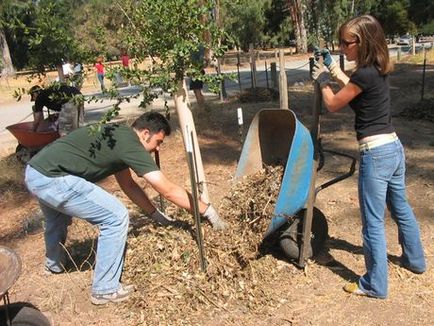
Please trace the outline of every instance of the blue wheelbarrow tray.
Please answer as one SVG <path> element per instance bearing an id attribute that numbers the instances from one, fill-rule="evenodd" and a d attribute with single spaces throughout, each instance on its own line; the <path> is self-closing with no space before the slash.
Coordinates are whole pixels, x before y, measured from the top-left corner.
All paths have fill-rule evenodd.
<path id="1" fill-rule="evenodd" d="M 263 109 L 258 112 L 252 121 L 245 139 L 235 176 L 236 181 L 245 176 L 252 175 L 259 171 L 265 166 L 272 166 L 281 165 L 285 167 L 281 186 L 270 223 L 264 235 L 264 239 L 272 234 L 299 212 L 306 204 L 312 179 L 314 148 L 310 132 L 296 117 L 295 113 L 291 110 L 273 109 Z"/>

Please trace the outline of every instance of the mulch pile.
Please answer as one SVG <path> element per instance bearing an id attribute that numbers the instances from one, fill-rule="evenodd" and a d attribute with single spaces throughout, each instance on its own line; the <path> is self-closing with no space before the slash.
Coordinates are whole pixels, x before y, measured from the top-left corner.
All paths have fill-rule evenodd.
<path id="1" fill-rule="evenodd" d="M 410 107 L 405 108 L 399 115 L 399 116 L 407 118 L 411 120 L 415 119 L 428 121 L 430 122 L 434 122 L 434 98 L 428 98 L 430 99 L 425 99 L 420 101 L 414 105 Z"/>
<path id="2" fill-rule="evenodd" d="M 200 262 L 192 217 L 184 211 L 179 210 L 173 214 L 166 210 L 171 215 L 176 216 L 179 222 L 173 226 L 164 228 L 149 224 L 139 229 L 136 237 L 129 236 L 127 258 L 124 275 L 124 281 L 135 284 L 138 288 L 133 298 L 126 303 L 129 314 L 134 320 L 139 320 L 151 324 L 177 321 L 178 316 L 190 316 L 194 320 L 194 312 L 203 310 L 204 305 L 214 309 L 224 310 L 228 304 L 235 302 L 243 309 L 259 311 L 263 308 L 275 306 L 278 299 L 269 286 L 277 281 L 279 270 L 279 261 L 270 255 L 262 254 L 260 246 L 263 235 L 268 225 L 280 187 L 283 174 L 283 167 L 267 167 L 256 174 L 242 179 L 231 190 L 218 209 L 220 216 L 228 222 L 229 228 L 224 231 L 214 231 L 208 223 L 204 221 L 203 234 L 207 268 L 206 273 L 200 272 Z M 288 268 L 296 270 L 294 266 L 287 264 Z"/>
<path id="3" fill-rule="evenodd" d="M 275 101 L 279 99 L 279 91 L 271 88 L 259 87 L 255 88 L 252 88 L 244 89 L 238 96 L 239 101 L 243 103 L 252 102 L 264 102 Z"/>

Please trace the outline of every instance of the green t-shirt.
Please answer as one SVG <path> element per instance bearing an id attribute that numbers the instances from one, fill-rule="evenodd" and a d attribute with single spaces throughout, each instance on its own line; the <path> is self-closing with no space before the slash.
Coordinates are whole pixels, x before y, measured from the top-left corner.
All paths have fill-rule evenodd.
<path id="1" fill-rule="evenodd" d="M 149 152 L 146 151 L 134 130 L 127 126 L 114 124 L 110 124 L 102 127 L 100 132 L 93 135 L 90 132 L 89 127 L 80 128 L 48 145 L 30 160 L 29 164 L 41 173 L 47 176 L 55 177 L 69 174 L 81 177 L 91 182 L 96 182 L 127 168 L 131 168 L 138 176 L 142 176 L 147 173 L 158 170 L 158 168 Z"/>

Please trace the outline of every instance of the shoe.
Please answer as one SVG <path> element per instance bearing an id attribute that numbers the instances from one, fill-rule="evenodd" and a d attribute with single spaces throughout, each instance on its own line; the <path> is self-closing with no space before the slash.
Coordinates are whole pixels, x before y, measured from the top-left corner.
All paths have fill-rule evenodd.
<path id="1" fill-rule="evenodd" d="M 358 283 L 354 282 L 355 283 L 349 283 L 347 284 L 343 287 L 344 291 L 345 291 L 351 294 L 363 296 L 368 296 L 368 294 L 364 292 L 359 288 Z"/>
<path id="2" fill-rule="evenodd" d="M 65 272 L 64 270 L 58 271 L 51 270 L 51 269 L 46 266 L 45 265 L 43 273 L 48 276 L 51 275 L 56 275 L 61 274 Z"/>
<path id="3" fill-rule="evenodd" d="M 134 292 L 134 286 L 132 285 L 123 285 L 121 284 L 119 288 L 116 292 L 107 294 L 91 294 L 91 298 L 90 299 L 92 304 L 97 305 L 101 305 L 106 304 L 111 302 L 115 303 L 120 302 L 127 300 L 132 292 Z"/>
<path id="4" fill-rule="evenodd" d="M 399 261 L 399 265 L 403 268 L 404 268 L 415 274 L 423 274 L 425 271 L 425 269 L 422 270 L 413 268 L 407 263 L 408 259 L 407 261 L 403 256 L 401 256 Z"/>

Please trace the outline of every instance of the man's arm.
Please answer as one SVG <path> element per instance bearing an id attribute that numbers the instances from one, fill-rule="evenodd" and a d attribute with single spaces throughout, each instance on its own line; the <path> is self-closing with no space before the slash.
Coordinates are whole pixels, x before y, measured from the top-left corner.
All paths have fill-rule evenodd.
<path id="1" fill-rule="evenodd" d="M 192 198 L 191 194 L 181 187 L 175 184 L 168 179 L 161 171 L 157 170 L 148 173 L 144 175 L 145 180 L 149 182 L 154 189 L 165 198 L 180 207 L 188 210 L 191 212 L 193 209 Z M 200 214 L 204 214 L 208 207 L 208 204 L 199 199 L 199 210 Z"/>
<path id="2" fill-rule="evenodd" d="M 37 131 L 38 127 L 43 120 L 43 112 L 41 111 L 39 112 L 33 112 L 33 120 L 34 118 L 33 125 L 33 131 Z"/>
<path id="3" fill-rule="evenodd" d="M 123 192 L 138 206 L 146 212 L 146 214 L 151 215 L 156 209 L 149 199 L 146 194 L 136 182 L 132 179 L 131 173 L 129 169 L 125 169 L 115 174 L 115 177 Z"/>

